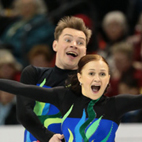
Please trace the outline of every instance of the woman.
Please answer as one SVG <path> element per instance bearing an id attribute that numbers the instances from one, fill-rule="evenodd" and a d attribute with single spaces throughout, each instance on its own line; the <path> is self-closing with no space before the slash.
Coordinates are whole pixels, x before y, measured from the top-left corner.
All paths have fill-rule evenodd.
<path id="1" fill-rule="evenodd" d="M 41 88 L 36 86 L 30 85 L 26 85 L 21 83 L 8 80 L 0 79 L 0 89 L 17 95 L 22 95 L 39 101 L 48 102 L 58 107 L 63 117 L 62 120 L 58 120 L 59 122 L 62 121 L 62 130 L 66 141 L 75 142 L 81 142 L 79 141 L 90 142 L 94 141 L 101 142 L 115 142 L 115 134 L 118 127 L 120 123 L 121 118 L 123 114 L 129 111 L 137 109 L 142 108 L 142 96 L 140 95 L 136 96 L 132 95 L 119 95 L 115 97 L 108 97 L 104 96 L 104 95 L 109 84 L 110 76 L 109 72 L 109 67 L 107 63 L 104 58 L 99 55 L 86 55 L 80 59 L 78 65 L 78 69 L 77 76 L 71 79 L 71 85 L 67 85 L 66 87 L 57 87 L 48 89 L 46 88 Z M 56 141 L 60 142 L 63 136 L 59 134 L 55 134 L 50 140 L 50 142 Z M 48 122 L 47 127 L 50 125 Z"/>

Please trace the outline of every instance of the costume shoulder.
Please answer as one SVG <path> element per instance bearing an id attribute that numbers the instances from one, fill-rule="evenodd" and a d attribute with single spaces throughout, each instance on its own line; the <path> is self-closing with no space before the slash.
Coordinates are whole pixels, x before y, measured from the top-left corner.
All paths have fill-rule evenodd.
<path id="1" fill-rule="evenodd" d="M 22 72 L 21 76 L 21 80 L 20 81 L 27 84 L 36 84 L 40 78 L 42 78 L 51 72 L 52 72 L 53 68 L 49 68 L 45 67 L 47 68 L 40 67 L 36 67 L 32 65 L 28 65 L 30 66 L 25 67 Z"/>

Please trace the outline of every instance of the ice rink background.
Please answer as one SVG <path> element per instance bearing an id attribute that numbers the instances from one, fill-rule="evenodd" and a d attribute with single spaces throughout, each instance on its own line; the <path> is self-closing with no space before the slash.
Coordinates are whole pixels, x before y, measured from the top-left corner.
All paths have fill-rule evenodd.
<path id="1" fill-rule="evenodd" d="M 140 123 L 136 123 L 138 124 L 120 124 L 119 128 L 116 134 L 116 142 L 142 142 L 142 124 Z M 13 126 L 0 126 L 0 142 L 23 142 L 23 140 L 24 128 L 20 125 L 15 126 L 15 125 Z"/>

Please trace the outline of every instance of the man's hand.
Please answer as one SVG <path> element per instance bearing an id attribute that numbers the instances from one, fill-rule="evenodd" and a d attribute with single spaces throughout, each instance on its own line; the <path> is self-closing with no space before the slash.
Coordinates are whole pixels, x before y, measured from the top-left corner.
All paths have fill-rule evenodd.
<path id="1" fill-rule="evenodd" d="M 63 133 L 62 135 L 60 134 L 54 134 L 49 141 L 50 142 L 62 142 L 62 140 L 64 137 Z"/>

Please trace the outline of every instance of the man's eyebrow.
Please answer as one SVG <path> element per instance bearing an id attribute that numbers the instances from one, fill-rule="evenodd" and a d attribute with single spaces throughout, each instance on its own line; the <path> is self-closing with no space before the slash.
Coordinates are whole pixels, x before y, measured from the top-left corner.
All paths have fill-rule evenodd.
<path id="1" fill-rule="evenodd" d="M 69 34 L 66 34 L 62 36 L 69 36 L 73 37 L 73 36 Z M 84 40 L 86 40 L 82 37 L 77 37 Z"/>

